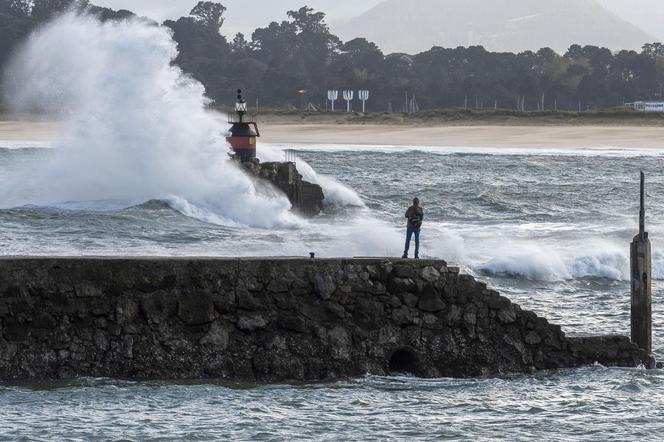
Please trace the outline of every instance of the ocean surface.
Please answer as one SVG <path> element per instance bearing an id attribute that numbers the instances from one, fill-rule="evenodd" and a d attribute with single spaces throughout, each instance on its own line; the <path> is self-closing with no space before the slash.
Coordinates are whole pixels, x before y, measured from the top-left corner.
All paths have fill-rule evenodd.
<path id="1" fill-rule="evenodd" d="M 178 171 L 145 162 L 101 158 L 112 166 L 89 171 L 91 163 L 60 156 L 57 148 L 0 143 L 0 255 L 50 255 L 295 256 L 314 252 L 319 256 L 400 256 L 403 251 L 404 213 L 413 197 L 421 198 L 425 211 L 421 256 L 445 259 L 489 284 L 514 301 L 562 325 L 565 333 L 629 333 L 629 243 L 638 230 L 639 170 L 647 174 L 647 228 L 653 242 L 654 352 L 664 357 L 662 330 L 664 276 L 664 152 L 614 149 L 582 150 L 428 148 L 377 146 L 299 146 L 294 148 L 302 175 L 324 186 L 329 205 L 324 215 L 305 221 L 282 211 L 283 197 L 249 187 L 237 178 L 218 188 L 215 181 L 184 185 L 199 178 L 192 175 L 185 180 L 159 175 Z M 485 379 L 465 380 L 372 376 L 324 384 L 259 386 L 222 383 L 131 382 L 105 379 L 81 379 L 58 383 L 0 386 L 0 439 L 39 440 L 301 440 L 469 439 L 476 440 L 660 440 L 664 427 L 664 373 L 660 370 L 604 368 L 598 365 L 579 369 Z M 260 145 L 258 155 L 271 160 L 283 158 L 285 145 Z M 270 209 L 256 211 L 262 200 Z M 230 173 L 227 164 L 218 173 Z M 244 201 L 252 209 L 247 217 Z"/>

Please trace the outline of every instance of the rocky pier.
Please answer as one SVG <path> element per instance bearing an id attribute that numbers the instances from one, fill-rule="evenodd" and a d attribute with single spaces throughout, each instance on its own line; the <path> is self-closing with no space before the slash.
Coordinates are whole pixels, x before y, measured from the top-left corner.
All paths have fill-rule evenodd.
<path id="1" fill-rule="evenodd" d="M 635 367 L 648 357 L 624 336 L 568 337 L 558 326 L 520 307 L 487 286 L 441 261 L 409 261 L 389 259 L 314 259 L 106 258 L 1 258 L 0 263 L 0 380 L 64 379 L 85 376 L 137 379 L 221 379 L 258 382 L 315 381 L 403 371 L 423 377 L 474 377 L 581 366 L 598 362 L 607 366 Z"/>

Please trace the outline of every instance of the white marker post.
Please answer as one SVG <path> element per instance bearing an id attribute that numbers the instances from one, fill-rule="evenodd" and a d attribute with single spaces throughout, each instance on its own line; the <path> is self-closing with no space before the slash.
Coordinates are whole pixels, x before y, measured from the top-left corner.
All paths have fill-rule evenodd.
<path id="1" fill-rule="evenodd" d="M 346 90 L 344 91 L 343 92 L 343 97 L 347 102 L 347 112 L 350 113 L 351 111 L 351 103 L 354 98 L 354 91 L 352 90 Z"/>
<path id="2" fill-rule="evenodd" d="M 365 113 L 366 111 L 366 102 L 369 98 L 370 94 L 369 90 L 360 90 L 358 93 L 359 98 L 362 102 L 362 112 Z"/>
<path id="3" fill-rule="evenodd" d="M 328 98 L 328 99 L 331 103 L 331 109 L 333 113 L 335 109 L 335 103 L 338 98 L 339 94 L 340 93 L 336 90 L 328 90 L 327 94 Z"/>

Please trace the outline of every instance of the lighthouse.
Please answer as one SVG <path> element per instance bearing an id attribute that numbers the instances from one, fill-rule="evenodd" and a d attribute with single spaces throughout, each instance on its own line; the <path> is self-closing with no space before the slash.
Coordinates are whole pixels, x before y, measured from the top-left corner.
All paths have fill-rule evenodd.
<path id="1" fill-rule="evenodd" d="M 323 209 L 324 194 L 321 185 L 305 181 L 297 169 L 296 164 L 291 157 L 282 162 L 261 162 L 256 155 L 256 142 L 260 134 L 257 124 L 247 112 L 247 104 L 242 95 L 242 91 L 238 90 L 237 100 L 234 111 L 228 115 L 228 121 L 231 127 L 225 136 L 233 151 L 232 158 L 242 165 L 240 169 L 251 177 L 271 184 L 276 188 L 283 192 L 290 202 L 293 210 L 305 216 L 317 216 Z"/>
<path id="2" fill-rule="evenodd" d="M 247 104 L 242 95 L 242 91 L 238 89 L 237 101 L 235 105 L 234 113 L 229 114 L 228 122 L 232 125 L 228 134 L 227 139 L 233 150 L 236 159 L 242 162 L 253 162 L 256 158 L 256 141 L 260 134 L 257 124 L 247 113 Z"/>

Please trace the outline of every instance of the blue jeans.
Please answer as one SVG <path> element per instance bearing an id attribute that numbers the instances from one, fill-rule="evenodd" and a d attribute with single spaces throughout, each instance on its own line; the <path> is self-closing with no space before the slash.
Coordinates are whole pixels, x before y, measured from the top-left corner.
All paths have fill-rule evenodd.
<path id="1" fill-rule="evenodd" d="M 415 228 L 407 227 L 407 234 L 405 246 L 404 255 L 407 257 L 410 247 L 411 240 L 414 233 L 415 239 L 415 258 L 419 257 L 420 233 L 420 228 Z"/>

